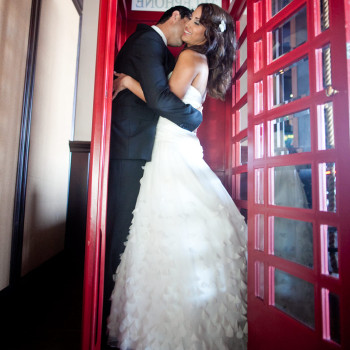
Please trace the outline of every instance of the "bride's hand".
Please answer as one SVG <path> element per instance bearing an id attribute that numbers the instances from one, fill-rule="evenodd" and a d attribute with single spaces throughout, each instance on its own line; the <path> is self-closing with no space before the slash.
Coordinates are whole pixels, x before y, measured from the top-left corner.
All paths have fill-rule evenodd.
<path id="1" fill-rule="evenodd" d="M 118 93 L 127 88 L 125 84 L 125 83 L 129 76 L 123 73 L 120 73 L 114 72 L 114 76 L 116 76 L 116 79 L 114 79 L 113 84 L 113 92 L 112 99 L 114 99 L 117 95 Z"/>

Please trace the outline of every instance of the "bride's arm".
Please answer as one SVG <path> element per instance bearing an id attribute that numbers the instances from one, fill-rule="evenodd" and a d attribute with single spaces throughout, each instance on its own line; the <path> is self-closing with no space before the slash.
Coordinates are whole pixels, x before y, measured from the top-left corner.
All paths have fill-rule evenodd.
<path id="1" fill-rule="evenodd" d="M 198 65 L 195 59 L 193 59 L 193 51 L 185 50 L 179 56 L 178 60 L 171 76 L 169 80 L 169 86 L 171 91 L 178 97 L 182 99 L 191 84 L 198 73 Z M 113 83 L 113 100 L 120 91 L 125 89 L 129 90 L 145 102 L 146 102 L 144 94 L 140 84 L 138 81 L 131 77 L 122 73 L 115 73 L 115 76 L 117 76 Z"/>
<path id="2" fill-rule="evenodd" d="M 184 97 L 188 89 L 198 74 L 199 73 L 200 63 L 197 58 L 198 58 L 195 52 L 191 50 L 185 50 L 180 53 L 174 69 L 169 80 L 169 85 L 170 89 L 175 95 L 181 99 Z"/>
<path id="3" fill-rule="evenodd" d="M 134 94 L 145 102 L 146 102 L 145 97 L 143 91 L 139 82 L 131 77 L 122 73 L 116 73 L 115 71 L 114 75 L 117 77 L 113 82 L 113 100 L 117 95 L 118 93 L 125 89 L 129 89 Z"/>

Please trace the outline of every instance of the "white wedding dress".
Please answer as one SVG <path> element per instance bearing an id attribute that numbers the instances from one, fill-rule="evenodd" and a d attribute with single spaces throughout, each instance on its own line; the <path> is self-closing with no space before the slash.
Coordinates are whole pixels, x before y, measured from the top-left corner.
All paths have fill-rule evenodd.
<path id="1" fill-rule="evenodd" d="M 115 287 L 111 297 L 112 305 L 108 322 L 109 344 L 124 350 L 185 350 L 246 349 L 247 333 L 246 308 L 246 223 L 218 178 L 203 160 L 202 148 L 196 135 L 179 127 L 165 118 L 160 117 L 151 162 L 146 163 L 129 236 L 117 271 Z M 192 85 L 184 98 L 184 103 L 190 103 L 196 108 L 201 105 L 201 95 Z"/>

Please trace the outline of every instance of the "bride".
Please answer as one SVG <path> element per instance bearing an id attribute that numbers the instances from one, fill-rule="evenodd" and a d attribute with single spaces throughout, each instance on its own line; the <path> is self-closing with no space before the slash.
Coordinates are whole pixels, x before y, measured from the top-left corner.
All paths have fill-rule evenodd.
<path id="1" fill-rule="evenodd" d="M 204 161 L 201 147 L 196 134 L 181 128 L 167 119 L 160 117 L 151 161 L 146 163 L 126 247 L 117 270 L 115 286 L 111 298 L 112 303 L 108 324 L 109 346 L 137 350 L 245 349 L 247 336 L 246 311 L 246 226 L 243 218 L 219 180 Z M 232 19 L 224 10 L 213 4 L 201 4 L 193 13 L 191 19 L 186 25 L 182 38 L 186 45 L 169 80 L 170 90 L 187 103 L 200 110 L 207 93 L 212 97 L 223 99 L 231 81 L 234 52 L 234 32 Z M 144 95 L 140 85 L 135 79 L 123 74 L 116 74 L 119 82 L 116 93 L 126 88 L 145 101 Z"/>

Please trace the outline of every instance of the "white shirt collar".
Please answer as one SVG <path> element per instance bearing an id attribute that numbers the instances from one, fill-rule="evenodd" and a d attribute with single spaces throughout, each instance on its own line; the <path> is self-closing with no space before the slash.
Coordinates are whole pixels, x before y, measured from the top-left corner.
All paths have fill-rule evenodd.
<path id="1" fill-rule="evenodd" d="M 164 34 L 161 30 L 160 28 L 155 25 L 150 26 L 161 36 L 166 46 L 167 46 L 167 40 Z"/>

